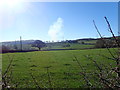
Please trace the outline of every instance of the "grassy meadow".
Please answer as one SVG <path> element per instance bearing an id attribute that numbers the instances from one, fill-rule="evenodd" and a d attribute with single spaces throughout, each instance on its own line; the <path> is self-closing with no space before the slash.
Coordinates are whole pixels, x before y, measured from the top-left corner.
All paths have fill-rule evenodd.
<path id="1" fill-rule="evenodd" d="M 11 82 L 10 81 L 11 85 L 15 85 L 15 84 L 19 85 L 16 87 L 21 88 L 35 88 L 37 87 L 31 75 L 32 74 L 39 85 L 40 87 L 45 88 L 76 88 L 85 87 L 85 81 L 83 77 L 80 73 L 82 71 L 79 65 L 79 64 L 85 69 L 87 73 L 93 72 L 97 69 L 92 61 L 93 60 L 96 60 L 97 63 L 100 64 L 109 65 L 110 63 L 113 67 L 115 63 L 115 62 L 106 58 L 101 56 L 101 55 L 105 55 L 106 56 L 111 57 L 107 49 L 87 49 L 85 50 L 69 50 L 51 51 L 37 51 L 33 52 L 17 53 L 8 53 L 2 54 L 2 72 L 4 73 L 11 59 L 13 58 L 12 66 L 11 68 L 12 72 L 12 76 L 13 78 Z M 94 77 L 89 77 L 93 85 L 97 79 Z M 114 50 L 113 48 L 109 49 L 115 54 Z M 78 62 L 74 59 L 77 58 Z M 92 60 L 87 58 L 89 58 L 89 56 Z M 98 87 L 101 87 L 99 84 Z"/>

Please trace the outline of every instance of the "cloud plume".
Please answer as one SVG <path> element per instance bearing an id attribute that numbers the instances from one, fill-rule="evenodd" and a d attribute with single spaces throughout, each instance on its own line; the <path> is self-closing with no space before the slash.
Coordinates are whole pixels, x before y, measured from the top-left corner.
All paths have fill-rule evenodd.
<path id="1" fill-rule="evenodd" d="M 50 36 L 51 40 L 56 41 L 62 39 L 63 35 L 62 29 L 63 25 L 63 19 L 59 17 L 58 19 L 57 17 L 57 21 L 52 24 L 49 28 L 48 35 Z"/>

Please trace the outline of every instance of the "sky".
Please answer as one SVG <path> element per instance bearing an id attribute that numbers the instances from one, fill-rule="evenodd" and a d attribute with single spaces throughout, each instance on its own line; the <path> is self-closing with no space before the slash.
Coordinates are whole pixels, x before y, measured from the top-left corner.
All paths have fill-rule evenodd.
<path id="1" fill-rule="evenodd" d="M 12 2 L 5 3 L 7 2 L 2 2 L 4 3 L 0 5 L 0 35 L 0 41 L 12 41 L 19 40 L 20 36 L 21 36 L 23 40 L 36 40 L 36 39 L 44 41 L 52 41 L 71 40 L 83 38 L 99 38 L 99 36 L 93 24 L 93 20 L 95 20 L 97 26 L 102 35 L 103 36 L 110 37 L 111 35 L 109 31 L 108 32 L 108 27 L 104 17 L 105 16 L 107 17 L 116 36 L 118 33 L 118 3 L 116 2 L 23 2 L 25 3 L 18 2 L 10 3 Z"/>

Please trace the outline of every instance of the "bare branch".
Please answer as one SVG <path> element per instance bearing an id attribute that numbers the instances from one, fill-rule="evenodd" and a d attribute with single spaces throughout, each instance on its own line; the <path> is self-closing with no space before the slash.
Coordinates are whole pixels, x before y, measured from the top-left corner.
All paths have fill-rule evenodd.
<path id="1" fill-rule="evenodd" d="M 106 43 L 104 39 L 100 33 L 96 25 L 94 20 L 93 19 L 93 23 L 99 35 L 105 44 L 106 44 Z M 108 47 L 106 47 L 109 52 L 114 59 L 115 57 L 112 53 Z"/>
<path id="2" fill-rule="evenodd" d="M 103 39 L 103 38 L 96 25 L 94 20 L 93 19 L 93 23 L 100 37 Z"/>
<path id="3" fill-rule="evenodd" d="M 82 74 L 84 79 L 86 82 L 88 86 L 93 87 L 92 83 L 91 83 L 86 74 L 85 70 L 81 65 L 78 60 L 76 56 L 74 56 L 74 60 L 76 61 L 78 65 L 82 70 L 81 74 Z"/>
<path id="4" fill-rule="evenodd" d="M 52 88 L 51 77 L 50 76 L 49 69 L 50 67 L 45 68 L 47 69 L 48 79 L 50 88 Z"/>
<path id="5" fill-rule="evenodd" d="M 9 58 L 10 62 L 6 70 L 3 75 L 4 78 L 7 73 L 8 73 L 13 61 L 13 59 L 14 55 L 11 59 L 8 54 L 8 60 Z"/>
<path id="6" fill-rule="evenodd" d="M 119 48 L 120 46 L 120 45 L 113 32 L 111 28 L 111 26 L 108 20 L 107 21 L 107 17 L 104 17 L 108 25 L 109 30 L 111 33 L 113 37 L 116 41 L 116 42 L 118 45 Z"/>
<path id="7" fill-rule="evenodd" d="M 38 89 L 42 89 L 41 88 L 38 83 L 34 76 L 33 76 L 31 72 L 30 74 L 35 84 L 38 88 Z"/>

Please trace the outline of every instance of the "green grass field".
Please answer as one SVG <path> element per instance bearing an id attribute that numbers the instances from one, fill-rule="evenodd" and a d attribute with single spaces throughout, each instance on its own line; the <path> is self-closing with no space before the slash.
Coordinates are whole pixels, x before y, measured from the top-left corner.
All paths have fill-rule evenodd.
<path id="1" fill-rule="evenodd" d="M 88 45 L 77 43 L 70 43 L 69 42 L 70 47 L 62 47 L 67 44 L 69 43 L 55 43 L 57 44 L 52 43 L 54 44 L 48 44 L 47 50 L 48 49 L 80 49 L 93 48 L 95 46 L 93 45 Z M 47 48 L 43 48 L 43 50 L 45 49 Z"/>
<path id="2" fill-rule="evenodd" d="M 98 54 L 106 55 L 104 56 L 112 57 L 106 49 L 88 49 L 86 50 L 70 50 L 52 51 L 38 51 L 34 52 L 18 53 L 10 53 L 2 54 L 2 71 L 4 72 L 8 65 L 10 61 L 10 57 L 11 59 L 13 56 L 12 69 L 12 74 L 13 78 L 11 82 L 10 83 L 14 85 L 15 84 L 19 82 L 18 87 L 19 88 L 35 88 L 36 86 L 30 74 L 31 72 L 36 79 L 36 82 L 38 82 L 39 86 L 43 88 L 75 88 L 84 87 L 85 83 L 85 82 L 82 75 L 80 75 L 80 71 L 81 73 L 82 71 L 78 64 L 74 59 L 76 57 L 81 65 L 86 69 L 86 72 L 92 72 L 96 70 L 97 68 L 95 67 L 93 62 L 87 58 L 89 56 L 98 63 L 100 64 L 102 63 L 105 65 L 112 64 L 113 67 L 115 63 L 115 62 L 111 60 L 106 59 L 105 57 L 102 57 Z M 91 78 L 91 82 L 95 83 L 94 82 L 96 79 L 92 77 Z M 110 49 L 113 53 L 114 55 L 114 50 L 112 49 Z"/>

